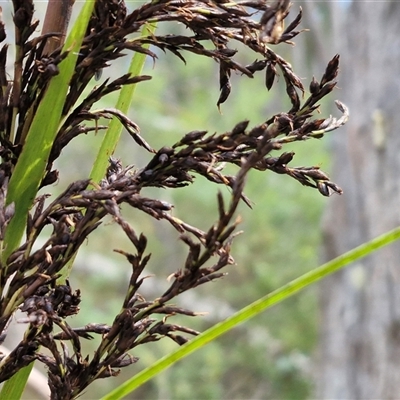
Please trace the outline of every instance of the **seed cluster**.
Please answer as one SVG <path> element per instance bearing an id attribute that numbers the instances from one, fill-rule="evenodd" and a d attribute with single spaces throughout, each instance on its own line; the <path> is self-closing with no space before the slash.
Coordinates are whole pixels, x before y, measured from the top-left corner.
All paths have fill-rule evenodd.
<path id="1" fill-rule="evenodd" d="M 4 341 L 10 319 L 18 308 L 25 313 L 26 333 L 15 349 L 0 358 L 0 381 L 7 380 L 23 367 L 37 359 L 47 366 L 52 399 L 75 399 L 93 380 L 116 375 L 120 369 L 138 361 L 128 353 L 137 346 L 168 337 L 180 345 L 199 332 L 169 322 L 169 318 L 177 314 L 196 316 L 194 312 L 172 305 L 171 301 L 181 293 L 223 276 L 222 268 L 235 263 L 230 252 L 239 218 L 235 220 L 235 212 L 240 201 L 252 205 L 243 192 L 247 175 L 252 169 L 287 175 L 304 185 L 315 188 L 324 196 L 343 191 L 317 167 L 290 167 L 294 152 L 286 152 L 276 155 L 287 143 L 321 137 L 345 123 L 349 112 L 341 102 L 335 103 L 343 115 L 339 118 L 315 119 L 319 101 L 335 88 L 340 56 L 333 57 L 319 81 L 313 77 L 308 93 L 288 62 L 274 52 L 269 46 L 289 42 L 301 31 L 295 31 L 301 20 L 301 11 L 285 29 L 284 20 L 289 15 L 290 1 L 280 0 L 272 4 L 265 1 L 180 1 L 153 0 L 128 13 L 123 1 L 97 0 L 64 105 L 65 122 L 60 127 L 49 158 L 42 187 L 56 182 L 59 172 L 53 169 L 53 163 L 73 138 L 107 127 L 87 125 L 89 121 L 115 117 L 121 122 L 138 146 L 153 156 L 146 166 L 124 167 L 120 160 L 111 157 L 106 176 L 98 183 L 87 179 L 74 182 L 55 199 L 49 200 L 46 194 L 38 196 L 27 219 L 26 240 L 0 267 L 0 339 Z M 157 56 L 147 45 L 171 52 L 184 61 L 184 53 L 188 52 L 211 58 L 220 64 L 218 108 L 230 97 L 232 70 L 253 78 L 264 72 L 265 90 L 271 90 L 278 75 L 283 77 L 291 104 L 290 110 L 275 115 L 251 128 L 249 121 L 243 121 L 221 134 L 195 130 L 186 134 L 175 144 L 171 143 L 157 150 L 144 139 L 137 124 L 114 108 L 92 109 L 93 105 L 109 93 L 117 91 L 123 86 L 147 80 L 152 77 L 124 75 L 112 81 L 106 80 L 80 101 L 82 93 L 92 79 L 113 60 L 123 56 L 125 50 L 144 53 L 156 60 Z M 9 81 L 5 70 L 7 45 L 0 50 L 0 156 L 0 243 L 14 212 L 14 205 L 6 203 L 8 182 L 21 151 L 34 114 L 52 77 L 59 73 L 58 65 L 66 55 L 60 48 L 45 54 L 46 42 L 58 33 L 48 33 L 31 38 L 39 23 L 33 19 L 33 1 L 13 0 L 18 55 L 13 80 Z M 80 328 L 72 328 L 66 318 L 79 312 L 80 291 L 59 282 L 61 271 L 73 260 L 81 245 L 107 216 L 111 216 L 131 241 L 133 251 L 115 250 L 126 258 L 132 271 L 121 310 L 111 325 L 90 323 Z M 147 238 L 134 230 L 120 212 L 123 202 L 157 220 L 165 220 L 172 225 L 187 248 L 185 264 L 169 277 L 170 287 L 153 300 L 144 299 L 139 291 L 145 277 L 143 273 L 151 257 L 146 252 Z M 227 205 L 220 193 L 217 198 L 218 220 L 207 230 L 203 231 L 175 217 L 171 212 L 173 205 L 161 200 L 142 196 L 142 189 L 148 187 L 177 188 L 191 184 L 199 174 L 212 183 L 227 186 L 232 195 Z M 169 35 L 133 36 L 147 23 L 179 22 L 187 28 L 187 35 Z M 234 42 L 240 42 L 257 54 L 255 61 L 245 66 L 235 60 Z M 100 342 L 93 356 L 83 355 L 82 340 L 91 339 L 97 334 Z M 38 238 L 46 226 L 52 226 L 52 232 L 43 245 L 38 245 Z M 237 174 L 225 174 L 225 165 L 236 165 Z M 6 39 L 4 24 L 0 23 L 0 42 Z M 18 112 L 18 126 L 12 126 L 13 114 Z"/>

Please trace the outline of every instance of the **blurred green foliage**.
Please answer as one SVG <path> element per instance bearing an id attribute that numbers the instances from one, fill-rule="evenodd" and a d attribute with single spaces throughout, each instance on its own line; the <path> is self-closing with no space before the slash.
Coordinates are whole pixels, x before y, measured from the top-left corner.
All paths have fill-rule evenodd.
<path id="1" fill-rule="evenodd" d="M 310 361 L 316 340 L 317 302 L 315 289 L 308 290 L 242 326 L 179 363 L 136 391 L 129 399 L 305 399 L 311 395 L 311 368 Z M 319 223 L 325 199 L 315 190 L 304 187 L 286 177 L 267 172 L 251 173 L 245 193 L 254 203 L 251 211 L 244 203 L 240 209 L 242 234 L 234 241 L 233 252 L 237 265 L 231 266 L 227 277 L 199 288 L 195 294 L 182 296 L 181 305 L 200 312 L 206 310 L 210 314 L 181 322 L 200 331 L 318 264 L 320 233 Z M 171 145 L 186 132 L 197 129 L 222 132 L 244 119 L 250 119 L 250 126 L 261 123 L 273 114 L 290 108 L 283 100 L 285 90 L 282 81 L 268 93 L 265 88 L 262 74 L 252 80 L 244 76 L 233 77 L 233 93 L 222 109 L 222 115 L 217 111 L 216 103 L 219 94 L 218 65 L 189 54 L 186 66 L 173 55 L 160 53 L 155 64 L 148 60 L 144 73 L 152 75 L 154 79 L 139 84 L 129 116 L 138 124 L 145 139 L 155 148 Z M 76 318 L 76 326 L 92 322 L 111 323 L 110 317 L 119 310 L 128 280 L 130 267 L 123 258 L 112 252 L 115 247 L 130 252 L 129 243 L 111 222 L 95 232 L 83 253 L 79 255 L 71 280 L 73 287 L 83 289 L 82 311 Z M 149 248 L 152 253 L 149 269 L 155 276 L 148 279 L 142 293 L 145 297 L 159 294 L 169 274 L 181 266 L 185 257 L 184 248 L 179 242 L 175 232 L 164 222 L 155 222 L 129 209 L 130 221 L 137 231 L 143 231 L 149 239 Z M 200 177 L 190 187 L 157 193 L 159 198 L 175 204 L 174 215 L 205 230 L 217 219 L 216 193 L 218 189 Z M 62 176 L 56 191 L 61 190 L 73 179 L 87 178 L 103 132 L 95 136 L 78 140 L 61 156 L 60 169 L 68 167 L 71 176 Z M 144 346 L 133 355 L 140 357 L 139 362 L 121 373 L 121 377 L 95 382 L 81 398 L 86 399 L 97 398 L 126 378 L 173 350 L 177 344 L 164 340 Z M 291 146 L 296 153 L 293 165 L 307 165 L 322 164 L 324 171 L 329 170 L 329 161 L 325 144 L 314 140 Z M 149 156 L 140 152 L 126 133 L 115 154 L 125 165 L 131 164 L 141 168 Z M 126 59 L 103 74 L 122 75 L 129 65 Z M 244 64 L 254 61 L 245 53 L 242 60 Z M 115 97 L 109 96 L 107 106 L 115 103 Z M 225 188 L 221 188 L 225 196 L 230 196 Z M 309 78 L 319 71 L 310 71 Z"/>

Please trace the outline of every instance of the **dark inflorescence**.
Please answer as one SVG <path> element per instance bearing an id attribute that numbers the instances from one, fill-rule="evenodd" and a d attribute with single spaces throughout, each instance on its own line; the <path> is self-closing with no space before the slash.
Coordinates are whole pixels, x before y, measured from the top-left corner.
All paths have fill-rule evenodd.
<path id="1" fill-rule="evenodd" d="M 151 155 L 151 161 L 140 167 L 124 167 L 120 160 L 111 157 L 106 175 L 100 183 L 86 179 L 72 183 L 56 198 L 49 201 L 45 193 L 37 197 L 33 208 L 27 217 L 26 240 L 1 266 L 0 283 L 0 338 L 4 340 L 10 320 L 18 308 L 25 313 L 26 333 L 15 349 L 0 358 L 0 381 L 7 380 L 23 367 L 36 360 L 47 365 L 52 399 L 71 399 L 77 397 L 95 379 L 116 375 L 121 368 L 138 362 L 129 352 L 139 345 L 168 337 L 181 346 L 197 331 L 171 323 L 169 317 L 177 314 L 196 316 L 195 312 L 173 305 L 170 301 L 181 293 L 224 276 L 223 268 L 234 263 L 230 251 L 239 220 L 233 218 L 241 200 L 251 206 L 243 191 L 247 173 L 252 169 L 286 175 L 306 186 L 315 188 L 324 196 L 343 192 L 319 167 L 292 167 L 293 152 L 280 151 L 287 143 L 321 137 L 344 124 L 348 117 L 347 108 L 340 102 L 335 103 L 343 116 L 315 119 L 320 100 L 335 88 L 340 56 L 333 56 L 320 80 L 313 78 L 307 91 L 288 62 L 272 50 L 270 46 L 290 42 L 300 31 L 296 30 L 302 18 L 301 9 L 295 18 L 284 27 L 291 5 L 288 0 L 269 1 L 180 1 L 152 0 L 129 13 L 123 1 L 97 0 L 79 55 L 78 61 L 64 105 L 65 119 L 56 136 L 41 187 L 54 183 L 60 173 L 52 168 L 63 148 L 78 135 L 107 128 L 96 124 L 95 128 L 87 122 L 116 117 L 130 134 L 136 144 Z M 219 81 L 220 95 L 216 103 L 219 108 L 230 96 L 232 71 L 252 78 L 263 74 L 266 90 L 271 90 L 278 75 L 283 78 L 291 105 L 289 110 L 272 116 L 254 127 L 247 120 L 234 125 L 230 131 L 219 134 L 196 130 L 187 133 L 177 142 L 155 150 L 144 138 L 137 124 L 114 108 L 91 109 L 93 105 L 109 93 L 117 91 L 123 86 L 147 80 L 152 77 L 124 75 L 117 79 L 101 83 L 82 100 L 82 94 L 92 78 L 127 51 L 141 52 L 157 60 L 152 47 L 171 52 L 184 61 L 187 52 L 207 57 L 219 63 Z M 0 153 L 0 243 L 14 212 L 14 205 L 6 203 L 8 182 L 22 149 L 32 118 L 52 77 L 59 73 L 58 64 L 67 56 L 60 47 L 47 52 L 46 41 L 59 35 L 56 31 L 33 36 L 38 26 L 34 18 L 33 1 L 14 0 L 14 21 L 19 52 L 12 81 L 8 79 L 6 68 L 7 44 L 0 49 Z M 79 312 L 80 292 L 71 288 L 68 282 L 60 284 L 61 272 L 74 258 L 80 247 L 107 215 L 112 217 L 132 243 L 133 251 L 117 250 L 131 266 L 131 275 L 121 310 L 111 325 L 89 323 L 82 328 L 71 328 L 67 318 Z M 155 299 L 147 301 L 139 292 L 150 256 L 146 251 L 147 238 L 133 228 L 120 212 L 123 203 L 159 220 L 165 220 L 172 225 L 187 248 L 185 264 L 169 277 L 170 287 Z M 198 174 L 211 182 L 228 187 L 232 194 L 228 205 L 220 193 L 217 198 L 218 220 L 207 230 L 201 230 L 173 216 L 173 205 L 159 199 L 144 197 L 141 190 L 146 187 L 177 188 L 191 184 Z M 155 35 L 142 36 L 138 34 L 146 24 L 179 22 L 186 27 L 186 35 Z M 254 61 L 246 66 L 235 60 L 235 42 L 240 42 L 255 53 Z M 98 335 L 100 343 L 92 358 L 83 354 L 81 342 Z M 51 234 L 40 247 L 36 241 L 46 226 L 52 227 Z M 235 175 L 225 174 L 225 164 L 238 167 Z M 6 41 L 4 24 L 0 21 L 0 42 Z M 11 123 L 14 112 L 18 112 L 18 126 Z"/>

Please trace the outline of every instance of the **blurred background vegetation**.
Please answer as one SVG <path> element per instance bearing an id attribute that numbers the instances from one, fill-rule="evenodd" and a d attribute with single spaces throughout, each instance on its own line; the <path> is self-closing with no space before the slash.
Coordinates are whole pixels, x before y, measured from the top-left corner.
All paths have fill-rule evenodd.
<path id="1" fill-rule="evenodd" d="M 316 288 L 306 291 L 254 319 L 164 372 L 131 395 L 130 399 L 303 399 L 310 398 L 312 391 L 312 370 L 310 361 L 316 344 L 318 314 Z M 321 238 L 320 218 L 326 199 L 315 190 L 302 186 L 287 177 L 265 172 L 256 172 L 250 175 L 245 193 L 253 201 L 252 210 L 243 204 L 239 211 L 243 233 L 234 241 L 233 252 L 237 265 L 231 266 L 226 277 L 182 296 L 180 305 L 206 314 L 181 323 L 202 331 L 244 306 L 317 265 Z M 152 81 L 139 83 L 129 115 L 140 127 L 143 137 L 155 148 L 171 145 L 185 133 L 195 129 L 219 132 L 230 129 L 238 122 L 248 118 L 251 126 L 261 123 L 274 114 L 291 108 L 285 99 L 284 82 L 279 82 L 268 94 L 261 73 L 252 80 L 244 76 L 232 77 L 233 92 L 219 114 L 216 104 L 219 94 L 218 65 L 194 55 L 186 55 L 187 65 L 172 55 L 159 52 L 157 63 L 147 60 L 144 73 L 154 76 Z M 81 326 L 90 322 L 109 323 L 120 308 L 128 281 L 130 265 L 112 250 L 116 248 L 130 252 L 130 244 L 112 221 L 95 232 L 77 259 L 71 278 L 71 286 L 82 291 L 81 311 L 74 319 L 72 326 Z M 152 254 L 148 272 L 155 275 L 148 278 L 141 292 L 145 298 L 157 295 L 162 287 L 167 286 L 167 277 L 182 264 L 185 254 L 183 245 L 179 242 L 175 231 L 165 222 L 156 222 L 131 210 L 125 210 L 127 218 L 138 231 L 143 231 L 149 239 L 149 248 Z M 174 215 L 204 230 L 217 219 L 216 188 L 200 177 L 190 187 L 157 193 L 160 199 L 174 204 Z M 100 131 L 96 136 L 78 138 L 62 155 L 59 161 L 60 180 L 52 189 L 58 194 L 71 182 L 88 176 L 102 136 Z M 81 399 L 98 398 L 124 380 L 173 350 L 177 344 L 165 340 L 145 345 L 132 355 L 140 357 L 139 362 L 121 373 L 119 377 L 95 382 Z M 328 137 L 322 141 L 314 140 L 291 146 L 296 155 L 292 165 L 300 166 L 319 165 L 329 174 Z M 140 151 L 129 136 L 124 134 L 115 155 L 125 165 L 143 166 L 148 156 Z M 320 76 L 324 70 L 310 70 L 298 53 L 306 52 L 306 46 L 281 46 L 276 51 L 292 62 L 296 73 L 303 68 L 305 81 L 309 82 L 313 75 Z M 103 72 L 100 82 L 109 76 L 119 76 L 127 71 L 129 60 L 128 56 Z M 113 106 L 117 99 L 111 94 L 101 106 Z M 246 65 L 255 60 L 244 51 L 241 62 Z M 171 33 L 182 28 L 166 25 L 162 28 Z M 91 342 L 86 353 L 91 354 Z"/>

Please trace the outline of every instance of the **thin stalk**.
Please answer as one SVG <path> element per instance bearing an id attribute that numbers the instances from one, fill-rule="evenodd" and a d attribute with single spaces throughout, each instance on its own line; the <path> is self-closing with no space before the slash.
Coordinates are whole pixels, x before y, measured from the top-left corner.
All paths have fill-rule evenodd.
<path id="1" fill-rule="evenodd" d="M 105 175 L 108 166 L 109 158 L 114 152 L 120 138 L 123 127 L 115 116 L 110 123 L 107 131 L 102 142 L 97 156 L 90 175 L 91 179 L 95 182 L 99 182 Z M 117 103 L 115 108 L 125 114 L 128 113 L 136 87 L 136 83 L 129 85 L 125 85 L 120 91 Z M 146 54 L 136 52 L 133 57 L 128 71 L 132 76 L 136 76 L 140 75 L 144 65 L 146 57 Z M 146 24 L 143 28 L 141 34 L 143 36 L 148 36 L 153 34 L 156 28 L 156 24 Z M 148 45 L 144 45 L 145 49 L 149 47 Z"/>
<path id="2" fill-rule="evenodd" d="M 16 125 L 17 115 L 19 111 L 19 106 L 21 90 L 21 86 L 23 66 L 22 64 L 23 60 L 23 54 L 22 49 L 20 43 L 21 42 L 20 35 L 20 29 L 15 26 L 15 54 L 14 71 L 14 75 L 12 93 L 12 106 L 13 104 L 11 123 L 10 131 L 10 135 L 9 139 L 11 143 L 14 143 L 16 131 Z"/>
<path id="3" fill-rule="evenodd" d="M 94 185 L 99 182 L 105 175 L 109 161 L 109 157 L 113 154 L 118 143 L 123 129 L 121 124 L 115 116 L 111 121 L 102 142 L 92 169 L 90 176 Z M 120 90 L 118 99 L 115 108 L 125 114 L 128 113 L 136 87 L 135 83 L 130 85 L 126 85 Z M 146 55 L 142 53 L 136 52 L 132 58 L 128 72 L 133 76 L 137 76 L 141 74 L 145 61 Z M 66 280 L 70 274 L 76 254 L 75 254 L 61 272 L 61 275 L 58 281 L 62 282 Z M 155 24 L 150 25 L 146 24 L 143 28 L 141 34 L 143 38 L 154 33 L 156 28 Z M 148 44 L 142 47 L 149 48 Z"/>

